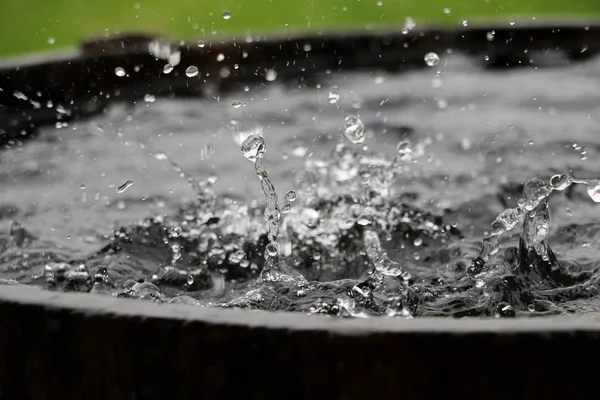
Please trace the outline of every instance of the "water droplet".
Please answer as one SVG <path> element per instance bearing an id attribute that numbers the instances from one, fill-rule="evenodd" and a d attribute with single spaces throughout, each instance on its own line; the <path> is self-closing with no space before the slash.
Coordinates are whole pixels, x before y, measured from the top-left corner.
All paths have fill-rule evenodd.
<path id="1" fill-rule="evenodd" d="M 241 149 L 242 152 L 245 157 L 253 163 L 258 157 L 262 157 L 266 150 L 266 146 L 264 140 L 262 136 L 256 134 L 252 134 L 247 137 L 242 144 Z"/>
<path id="2" fill-rule="evenodd" d="M 233 107 L 237 109 L 238 108 L 243 107 L 241 106 L 246 106 L 246 103 L 243 103 L 239 101 L 233 101 L 232 104 Z"/>
<path id="3" fill-rule="evenodd" d="M 195 77 L 199 74 L 199 71 L 197 67 L 195 66 L 189 66 L 186 70 L 186 76 L 190 78 Z"/>
<path id="4" fill-rule="evenodd" d="M 119 77 L 124 77 L 126 75 L 126 71 L 122 68 L 121 67 L 117 67 L 115 70 L 115 75 Z"/>
<path id="5" fill-rule="evenodd" d="M 169 230 L 169 236 L 173 238 L 177 238 L 181 236 L 182 232 L 182 231 L 181 227 L 177 226 L 172 226 Z"/>
<path id="6" fill-rule="evenodd" d="M 228 10 L 224 10 L 222 14 L 223 18 L 223 19 L 228 20 L 231 18 L 231 15 L 229 11 Z"/>
<path id="7" fill-rule="evenodd" d="M 366 135 L 365 128 L 363 123 L 357 116 L 350 114 L 346 114 L 345 118 L 345 122 L 346 126 L 344 132 L 347 139 L 353 143 L 358 144 L 365 142 Z"/>
<path id="8" fill-rule="evenodd" d="M 357 219 L 356 221 L 359 225 L 366 226 L 372 224 L 372 217 L 364 214 L 361 214 Z"/>
<path id="9" fill-rule="evenodd" d="M 193 274 L 192 276 L 191 274 L 187 276 L 187 285 L 189 286 L 193 285 L 194 281 L 194 279 Z"/>
<path id="10" fill-rule="evenodd" d="M 265 79 L 270 82 L 275 81 L 277 78 L 277 73 L 274 69 L 270 69 L 266 71 Z"/>
<path id="11" fill-rule="evenodd" d="M 566 174 L 559 174 L 555 175 L 551 178 L 550 183 L 553 189 L 558 191 L 562 191 L 568 187 L 573 183 L 573 179 L 570 175 Z"/>
<path id="12" fill-rule="evenodd" d="M 438 53 L 430 52 L 425 55 L 424 59 L 427 65 L 431 67 L 438 65 L 440 60 L 439 56 L 436 54 Z"/>
<path id="13" fill-rule="evenodd" d="M 216 60 L 219 62 L 223 62 L 221 61 L 225 60 L 225 55 L 221 53 L 219 53 L 216 58 Z"/>
<path id="14" fill-rule="evenodd" d="M 294 202 L 297 198 L 297 193 L 294 191 L 296 190 L 288 190 L 285 195 L 285 199 L 290 202 Z"/>
<path id="15" fill-rule="evenodd" d="M 168 158 L 166 154 L 162 152 L 158 152 L 154 155 L 157 160 L 168 160 Z"/>
<path id="16" fill-rule="evenodd" d="M 423 241 L 422 238 L 416 238 L 413 243 L 414 245 L 414 246 L 418 247 L 422 245 Z"/>
<path id="17" fill-rule="evenodd" d="M 122 193 L 126 191 L 127 189 L 133 185 L 133 181 L 129 180 L 126 181 L 126 182 L 121 185 L 116 189 L 118 193 Z"/>
<path id="18" fill-rule="evenodd" d="M 383 2 L 381 1 L 377 1 L 376 5 L 377 3 L 377 6 L 382 6 L 383 4 Z"/>
<path id="19" fill-rule="evenodd" d="M 537 311 L 536 310 L 535 306 L 534 304 L 530 304 L 527 306 L 528 310 L 528 311 L 533 312 Z"/>
<path id="20" fill-rule="evenodd" d="M 147 103 L 152 103 L 156 101 L 156 97 L 155 96 L 150 94 L 146 94 L 144 97 L 144 101 Z"/>
<path id="21" fill-rule="evenodd" d="M 462 22 L 461 20 L 461 24 L 463 27 L 467 27 L 468 26 L 468 22 L 467 20 L 463 20 Z"/>
<path id="22" fill-rule="evenodd" d="M 198 40 L 197 45 L 199 46 L 197 47 L 204 48 L 205 46 L 205 42 L 202 40 Z"/>
<path id="23" fill-rule="evenodd" d="M 163 68 L 163 72 L 164 74 L 168 74 L 172 72 L 174 68 L 172 64 L 167 63 Z"/>
<path id="24" fill-rule="evenodd" d="M 595 202 L 600 202 L 600 181 L 596 180 L 588 181 L 588 185 L 587 192 L 591 199 Z"/>
<path id="25" fill-rule="evenodd" d="M 495 31 L 490 31 L 486 33 L 486 39 L 489 41 L 493 41 L 495 37 Z"/>
<path id="26" fill-rule="evenodd" d="M 55 43 L 55 38 L 53 37 L 49 37 L 47 41 L 50 45 L 56 44 Z"/>
<path id="27" fill-rule="evenodd" d="M 287 213 L 291 211 L 292 208 L 291 203 L 285 203 L 281 208 L 281 212 L 283 213 Z"/>
<path id="28" fill-rule="evenodd" d="M 340 97 L 340 95 L 339 88 L 336 86 L 332 86 L 328 95 L 328 100 L 330 104 L 335 104 L 339 101 Z"/>
<path id="29" fill-rule="evenodd" d="M 277 250 L 277 245 L 273 243 L 268 243 L 265 249 L 266 256 L 267 255 L 273 257 L 277 255 L 278 251 Z"/>
<path id="30" fill-rule="evenodd" d="M 443 9 L 444 14 L 449 14 L 451 11 L 451 9 L 447 7 Z"/>
<path id="31" fill-rule="evenodd" d="M 244 260 L 246 256 L 246 254 L 242 249 L 238 249 L 237 251 L 231 253 L 228 258 L 229 261 L 234 264 L 238 264 Z"/>

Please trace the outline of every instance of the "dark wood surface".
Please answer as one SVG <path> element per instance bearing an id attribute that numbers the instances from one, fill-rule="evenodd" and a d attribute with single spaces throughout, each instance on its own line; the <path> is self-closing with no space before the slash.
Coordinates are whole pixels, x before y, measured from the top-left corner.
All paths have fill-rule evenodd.
<path id="1" fill-rule="evenodd" d="M 600 325 L 598 316 L 517 320 L 383 319 L 346 321 L 306 315 L 234 310 L 220 310 L 180 305 L 164 305 L 92 295 L 53 293 L 27 287 L 0 286 L 0 399 L 351 399 L 386 398 L 428 399 L 437 398 L 484 399 L 580 399 L 597 397 L 597 361 L 600 356 Z"/>

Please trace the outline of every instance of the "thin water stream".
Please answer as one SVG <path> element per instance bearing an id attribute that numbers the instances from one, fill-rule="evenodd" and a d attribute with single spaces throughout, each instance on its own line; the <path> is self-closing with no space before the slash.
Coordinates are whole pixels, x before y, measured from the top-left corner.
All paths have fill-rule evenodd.
<path id="1" fill-rule="evenodd" d="M 46 288 L 205 306 L 283 310 L 351 317 L 384 316 L 407 318 L 425 316 L 532 316 L 600 310 L 598 273 L 600 226 L 598 154 L 600 150 L 600 59 L 558 68 L 489 72 L 458 56 L 442 55 L 437 63 L 429 54 L 428 70 L 399 75 L 380 73 L 322 75 L 319 86 L 291 87 L 274 82 L 212 99 L 156 99 L 150 94 L 136 106 L 114 105 L 102 116 L 43 129 L 39 138 L 0 151 L 2 192 L 0 196 L 0 281 L 5 284 L 28 284 Z"/>

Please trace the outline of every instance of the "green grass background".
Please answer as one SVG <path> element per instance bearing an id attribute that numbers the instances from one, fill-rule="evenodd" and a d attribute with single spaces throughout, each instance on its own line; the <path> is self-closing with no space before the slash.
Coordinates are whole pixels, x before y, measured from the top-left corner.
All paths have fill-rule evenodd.
<path id="1" fill-rule="evenodd" d="M 378 5 L 379 0 L 0 0 L 0 57 L 30 52 L 56 49 L 77 45 L 82 39 L 104 34 L 131 31 L 143 31 L 165 34 L 175 38 L 199 39 L 214 35 L 225 36 L 305 30 L 309 31 L 368 26 L 402 26 L 406 17 L 411 17 L 419 24 L 433 24 L 458 25 L 463 19 L 473 23 L 484 20 L 506 23 L 512 19 L 562 20 L 575 18 L 600 19 L 600 0 L 381 0 L 382 5 Z M 225 9 L 231 11 L 231 18 L 225 21 L 221 15 Z M 50 38 L 54 38 L 54 44 L 49 43 Z M 445 7 L 449 9 L 449 13 L 444 12 Z"/>

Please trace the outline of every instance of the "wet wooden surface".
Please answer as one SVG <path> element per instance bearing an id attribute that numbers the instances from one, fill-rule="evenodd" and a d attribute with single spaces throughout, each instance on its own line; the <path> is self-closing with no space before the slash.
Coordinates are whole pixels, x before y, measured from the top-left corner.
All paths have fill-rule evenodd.
<path id="1" fill-rule="evenodd" d="M 298 314 L 209 309 L 182 305 L 166 305 L 81 294 L 52 293 L 29 287 L 0 286 L 0 399 L 224 399 L 229 398 L 274 399 L 454 398 L 469 399 L 594 398 L 596 391 L 596 361 L 600 355 L 600 321 L 596 315 L 571 318 L 524 319 L 520 320 L 382 319 L 346 321 Z"/>

